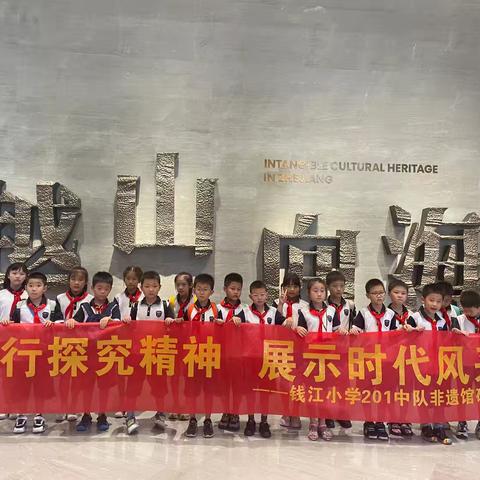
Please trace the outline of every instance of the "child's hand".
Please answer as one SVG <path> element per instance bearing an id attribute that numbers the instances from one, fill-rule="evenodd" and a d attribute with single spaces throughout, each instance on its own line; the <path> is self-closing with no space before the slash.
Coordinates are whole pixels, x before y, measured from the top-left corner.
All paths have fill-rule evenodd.
<path id="1" fill-rule="evenodd" d="M 185 320 L 181 317 L 177 318 L 174 320 L 176 323 L 180 323 L 184 321 Z"/>
<path id="2" fill-rule="evenodd" d="M 293 328 L 294 322 L 292 317 L 288 317 L 284 322 L 284 326 L 288 328 Z"/>
<path id="3" fill-rule="evenodd" d="M 100 320 L 99 324 L 101 329 L 107 328 L 106 327 L 108 324 L 112 319 L 111 317 L 104 317 Z"/>
<path id="4" fill-rule="evenodd" d="M 225 323 L 223 319 L 221 319 L 217 318 L 216 320 L 215 318 L 215 323 L 221 325 L 223 325 Z"/>
<path id="5" fill-rule="evenodd" d="M 12 322 L 8 319 L 2 319 L 1 321 L 0 319 L 0 324 L 3 324 L 1 325 L 6 326 L 10 324 L 11 323 L 15 323 L 13 322 Z"/>
<path id="6" fill-rule="evenodd" d="M 53 322 L 50 320 L 46 320 L 43 324 L 44 327 L 50 327 L 52 326 L 54 322 Z"/>
<path id="7" fill-rule="evenodd" d="M 425 327 L 421 326 L 418 326 L 414 329 L 417 331 L 421 332 L 425 330 Z"/>
<path id="8" fill-rule="evenodd" d="M 120 320 L 124 323 L 127 323 L 128 324 L 132 322 L 132 320 L 130 316 L 128 316 L 130 315 L 126 316 Z"/>
<path id="9" fill-rule="evenodd" d="M 349 333 L 348 329 L 347 329 L 343 327 L 339 327 L 337 331 L 338 334 L 341 335 L 348 335 Z"/>
<path id="10" fill-rule="evenodd" d="M 308 331 L 303 327 L 298 326 L 293 330 L 301 337 L 305 337 L 308 333 Z"/>
<path id="11" fill-rule="evenodd" d="M 469 336 L 469 332 L 463 331 L 459 330 L 461 329 L 454 328 L 453 327 L 452 332 L 457 334 L 466 336 L 467 337 Z"/>
<path id="12" fill-rule="evenodd" d="M 405 323 L 404 327 L 403 325 L 404 330 L 408 332 L 415 331 L 416 329 L 407 323 Z"/>
<path id="13" fill-rule="evenodd" d="M 165 318 L 165 324 L 168 325 L 169 325 L 175 322 L 176 321 L 172 318 L 169 317 Z"/>
<path id="14" fill-rule="evenodd" d="M 283 306 L 287 301 L 288 300 L 287 293 L 287 289 L 285 288 L 284 290 L 283 288 L 279 297 L 279 306 Z"/>
<path id="15" fill-rule="evenodd" d="M 355 336 L 360 334 L 361 332 L 362 334 L 362 330 L 356 326 L 352 326 L 352 328 L 350 330 L 350 334 L 355 335 Z"/>
<path id="16" fill-rule="evenodd" d="M 238 326 L 242 323 L 241 320 L 241 318 L 237 316 L 233 316 L 235 317 L 232 317 L 232 320 L 235 325 Z"/>
<path id="17" fill-rule="evenodd" d="M 65 321 L 65 326 L 69 329 L 73 329 L 78 322 L 77 322 L 72 318 L 70 318 Z"/>

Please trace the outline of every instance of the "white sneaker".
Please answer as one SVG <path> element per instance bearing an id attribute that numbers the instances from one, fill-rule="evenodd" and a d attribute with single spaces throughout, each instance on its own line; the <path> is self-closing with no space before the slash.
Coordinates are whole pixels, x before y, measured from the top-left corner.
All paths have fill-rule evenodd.
<path id="1" fill-rule="evenodd" d="M 79 419 L 78 418 L 77 414 L 67 414 L 67 421 L 71 422 L 75 422 Z"/>
<path id="2" fill-rule="evenodd" d="M 164 414 L 159 412 L 157 412 L 154 417 L 154 422 L 156 427 L 164 429 L 166 426 L 166 418 Z"/>
<path id="3" fill-rule="evenodd" d="M 8 414 L 6 413 L 0 413 L 0 420 L 4 420 L 8 418 Z"/>
<path id="4" fill-rule="evenodd" d="M 60 414 L 56 416 L 55 421 L 58 423 L 63 422 L 66 418 L 66 414 Z"/>
<path id="5" fill-rule="evenodd" d="M 25 433 L 27 424 L 27 417 L 23 415 L 18 415 L 16 421 L 13 431 L 13 432 L 17 434 L 21 434 Z"/>
<path id="6" fill-rule="evenodd" d="M 116 413 L 115 411 L 114 417 L 117 418 L 123 418 L 125 417 L 125 413 L 122 411 L 117 411 Z"/>
<path id="7" fill-rule="evenodd" d="M 34 417 L 34 421 L 32 431 L 34 433 L 41 433 L 45 432 L 46 428 L 46 423 L 44 417 L 40 415 L 38 415 Z"/>
<path id="8" fill-rule="evenodd" d="M 127 432 L 128 435 L 131 435 L 137 432 L 139 428 L 139 424 L 136 422 L 136 418 L 134 417 L 129 417 L 131 418 L 127 418 L 126 422 Z"/>
<path id="9" fill-rule="evenodd" d="M 287 428 L 290 428 L 291 424 L 291 417 L 289 416 L 282 416 L 280 422 L 280 426 Z"/>

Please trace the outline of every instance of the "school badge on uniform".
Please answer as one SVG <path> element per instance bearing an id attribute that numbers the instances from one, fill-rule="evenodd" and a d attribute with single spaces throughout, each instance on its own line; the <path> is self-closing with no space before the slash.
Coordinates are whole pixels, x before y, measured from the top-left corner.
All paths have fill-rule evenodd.
<path id="1" fill-rule="evenodd" d="M 42 312 L 42 316 L 44 319 L 48 319 L 49 315 L 49 312 Z"/>
<path id="2" fill-rule="evenodd" d="M 331 315 L 328 315 L 327 317 L 327 321 L 330 322 L 332 322 L 333 318 Z"/>
<path id="3" fill-rule="evenodd" d="M 384 323 L 386 327 L 389 327 L 390 323 L 390 320 L 386 319 Z"/>
<path id="4" fill-rule="evenodd" d="M 161 317 L 162 313 L 161 311 L 156 311 L 156 317 L 159 318 Z"/>
<path id="5" fill-rule="evenodd" d="M 344 309 L 344 313 L 347 317 L 349 314 L 349 310 L 348 309 Z"/>

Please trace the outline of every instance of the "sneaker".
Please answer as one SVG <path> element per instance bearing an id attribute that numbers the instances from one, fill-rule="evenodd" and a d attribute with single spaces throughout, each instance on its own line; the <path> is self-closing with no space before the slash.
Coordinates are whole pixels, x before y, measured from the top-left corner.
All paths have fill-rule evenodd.
<path id="1" fill-rule="evenodd" d="M 480 422 L 478 422 L 475 429 L 475 435 L 478 440 L 480 440 Z"/>
<path id="2" fill-rule="evenodd" d="M 290 428 L 291 426 L 291 417 L 289 416 L 282 416 L 280 422 L 280 426 L 287 428 Z"/>
<path id="3" fill-rule="evenodd" d="M 298 430 L 302 428 L 300 417 L 291 417 L 290 424 L 290 428 L 294 429 L 298 429 Z"/>
<path id="4" fill-rule="evenodd" d="M 390 434 L 390 435 L 397 436 L 402 436 L 402 429 L 400 424 L 396 423 L 389 423 L 388 426 L 388 430 Z"/>
<path id="5" fill-rule="evenodd" d="M 365 437 L 371 439 L 376 439 L 378 438 L 377 433 L 374 422 L 365 422 L 363 428 L 363 432 Z"/>
<path id="6" fill-rule="evenodd" d="M 375 429 L 377 434 L 377 438 L 378 440 L 387 441 L 389 440 L 389 436 L 383 422 L 377 422 L 375 425 Z"/>
<path id="7" fill-rule="evenodd" d="M 8 414 L 9 419 L 12 420 L 16 420 L 17 418 L 20 414 L 16 413 L 12 413 Z"/>
<path id="8" fill-rule="evenodd" d="M 352 428 L 352 422 L 349 420 L 337 420 L 338 424 L 339 422 L 340 427 L 344 429 L 348 429 Z M 328 428 L 328 423 L 327 426 Z"/>
<path id="9" fill-rule="evenodd" d="M 46 428 L 46 423 L 44 417 L 40 415 L 36 415 L 34 418 L 32 432 L 36 434 L 45 432 Z"/>
<path id="10" fill-rule="evenodd" d="M 17 434 L 21 434 L 25 433 L 27 424 L 27 417 L 22 415 L 19 415 L 16 420 L 13 432 Z"/>
<path id="11" fill-rule="evenodd" d="M 421 431 L 421 435 L 424 440 L 432 443 L 437 441 L 437 438 L 434 431 L 431 426 L 432 425 L 426 425 L 422 427 Z"/>
<path id="12" fill-rule="evenodd" d="M 105 414 L 100 414 L 102 415 L 98 415 L 97 420 L 97 430 L 103 432 L 107 431 L 108 430 L 110 425 Z"/>
<path id="13" fill-rule="evenodd" d="M 77 414 L 67 414 L 67 421 L 70 422 L 76 422 L 78 418 Z"/>
<path id="14" fill-rule="evenodd" d="M 468 438 L 468 429 L 467 422 L 465 421 L 459 421 L 458 424 L 456 433 L 456 437 L 459 439 L 467 440 Z"/>
<path id="15" fill-rule="evenodd" d="M 181 421 L 186 421 L 190 419 L 190 416 L 187 414 L 178 414 L 178 419 Z"/>
<path id="16" fill-rule="evenodd" d="M 92 423 L 92 418 L 90 414 L 84 414 L 81 419 L 79 423 L 77 424 L 76 429 L 77 432 L 83 432 L 87 431 L 90 427 Z"/>
<path id="17" fill-rule="evenodd" d="M 0 413 L 0 420 L 4 420 L 8 418 L 8 414 L 6 413 Z"/>
<path id="18" fill-rule="evenodd" d="M 197 436 L 197 431 L 198 429 L 197 424 L 197 420 L 194 418 L 190 418 L 189 423 L 189 424 L 185 433 L 185 436 L 188 437 L 192 438 Z"/>
<path id="19" fill-rule="evenodd" d="M 401 431 L 403 436 L 408 437 L 412 437 L 413 435 L 412 425 L 408 423 L 403 423 L 400 425 Z"/>
<path id="20" fill-rule="evenodd" d="M 255 434 L 256 430 L 256 425 L 255 420 L 251 419 L 249 419 L 246 424 L 244 432 L 245 437 L 246 436 L 252 436 Z"/>
<path id="21" fill-rule="evenodd" d="M 161 429 L 165 429 L 166 425 L 166 418 L 164 414 L 160 412 L 157 412 L 154 417 L 154 423 L 156 427 Z"/>
<path id="22" fill-rule="evenodd" d="M 115 411 L 114 418 L 120 419 L 125 417 L 125 412 L 121 411 L 117 411 L 116 413 Z"/>
<path id="23" fill-rule="evenodd" d="M 225 413 L 223 413 L 221 419 L 218 424 L 218 428 L 224 430 L 222 429 L 227 429 L 230 421 L 230 415 Z"/>
<path id="24" fill-rule="evenodd" d="M 445 428 L 441 427 L 439 428 L 435 428 L 434 431 L 437 441 L 445 445 L 450 445 L 452 444 L 452 440 L 447 436 Z"/>
<path id="25" fill-rule="evenodd" d="M 327 428 L 332 429 L 336 428 L 335 427 L 335 421 L 332 419 L 326 419 L 325 421 Z"/>
<path id="26" fill-rule="evenodd" d="M 175 413 L 170 413 L 168 418 L 170 419 L 168 420 L 176 420 L 178 419 L 178 415 Z"/>
<path id="27" fill-rule="evenodd" d="M 204 438 L 210 438 L 214 436 L 213 425 L 211 419 L 208 418 L 204 420 L 203 427 L 203 434 Z"/>
<path id="28" fill-rule="evenodd" d="M 271 433 L 269 424 L 265 421 L 261 421 L 263 422 L 260 422 L 259 429 L 260 436 L 263 438 L 271 438 Z"/>
<path id="29" fill-rule="evenodd" d="M 60 414 L 56 416 L 55 421 L 55 422 L 60 423 L 64 421 L 65 419 L 66 421 L 66 414 Z"/>
<path id="30" fill-rule="evenodd" d="M 240 424 L 239 415 L 231 415 L 227 430 L 229 431 L 236 432 L 240 430 Z"/>
<path id="31" fill-rule="evenodd" d="M 127 434 L 130 435 L 131 435 L 137 432 L 139 428 L 139 424 L 136 422 L 136 418 L 133 416 L 126 419 L 126 421 Z"/>

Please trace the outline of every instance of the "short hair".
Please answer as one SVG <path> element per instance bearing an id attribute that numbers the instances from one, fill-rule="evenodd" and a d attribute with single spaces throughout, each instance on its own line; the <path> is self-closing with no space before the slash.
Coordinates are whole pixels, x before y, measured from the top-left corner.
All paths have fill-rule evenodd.
<path id="1" fill-rule="evenodd" d="M 85 282 L 88 283 L 88 280 L 89 276 L 88 272 L 85 267 L 79 266 L 74 266 L 69 273 L 68 279 L 70 280 L 76 274 L 82 274 L 85 278 Z"/>
<path id="2" fill-rule="evenodd" d="M 389 294 L 394 288 L 400 287 L 404 289 L 408 292 L 408 285 L 403 281 L 399 279 L 393 279 L 389 282 L 388 286 L 388 290 Z"/>
<path id="3" fill-rule="evenodd" d="M 123 272 L 123 278 L 124 280 L 127 275 L 127 274 L 132 272 L 135 274 L 139 281 L 142 279 L 143 273 L 142 269 L 138 266 L 127 266 Z"/>
<path id="4" fill-rule="evenodd" d="M 326 281 L 320 278 L 312 278 L 308 280 L 307 285 L 307 290 L 309 293 L 311 289 L 315 283 L 319 283 L 323 285 L 325 288 L 326 291 L 327 287 Z"/>
<path id="5" fill-rule="evenodd" d="M 346 281 L 346 279 L 344 275 L 341 271 L 335 270 L 330 272 L 329 272 L 326 277 L 326 282 L 327 286 L 328 286 L 337 281 L 342 281 L 344 284 Z"/>
<path id="6" fill-rule="evenodd" d="M 209 274 L 204 273 L 196 276 L 194 280 L 194 285 L 193 283 L 194 288 L 199 284 L 208 284 L 212 291 L 214 288 L 214 277 Z"/>
<path id="7" fill-rule="evenodd" d="M 370 292 L 374 287 L 381 286 L 384 290 L 385 292 L 385 287 L 383 281 L 377 278 L 373 278 L 373 279 L 368 280 L 365 285 L 366 294 L 369 294 Z"/>
<path id="8" fill-rule="evenodd" d="M 191 273 L 187 272 L 181 272 L 177 274 L 176 274 L 174 278 L 174 283 L 176 283 L 179 278 L 181 277 L 185 277 L 187 278 L 187 282 L 191 287 L 193 283 L 193 278 Z"/>
<path id="9" fill-rule="evenodd" d="M 31 273 L 28 275 L 27 283 L 29 280 L 40 280 L 46 287 L 48 283 L 46 275 L 44 273 L 37 271 L 35 271 Z"/>
<path id="10" fill-rule="evenodd" d="M 224 287 L 228 287 L 231 283 L 240 283 L 241 286 L 243 286 L 243 279 L 241 275 L 237 273 L 233 272 L 226 275 L 224 281 Z"/>
<path id="11" fill-rule="evenodd" d="M 301 288 L 301 282 L 300 278 L 296 273 L 292 272 L 286 272 L 283 279 L 281 286 L 284 287 L 291 285 L 293 285 L 297 286 Z"/>
<path id="12" fill-rule="evenodd" d="M 259 280 L 254 280 L 250 285 L 249 290 L 251 294 L 253 290 L 258 289 L 267 289 L 266 285 L 263 281 Z"/>
<path id="13" fill-rule="evenodd" d="M 108 272 L 102 271 L 100 271 L 94 274 L 92 281 L 92 286 L 94 287 L 99 283 L 105 283 L 111 286 L 113 286 L 113 279 L 112 275 Z"/>
<path id="14" fill-rule="evenodd" d="M 464 308 L 479 308 L 480 306 L 480 293 L 474 290 L 463 290 L 460 296 L 460 303 L 463 309 Z"/>
<path id="15" fill-rule="evenodd" d="M 146 279 L 147 280 L 156 280 L 161 286 L 161 278 L 159 274 L 155 271 L 148 271 L 144 272 L 141 278 L 141 285 L 143 285 Z"/>
<path id="16" fill-rule="evenodd" d="M 443 299 L 444 295 L 444 289 L 436 283 L 431 283 L 425 285 L 422 290 L 422 297 L 425 298 L 432 294 L 438 294 L 442 296 Z"/>
<path id="17" fill-rule="evenodd" d="M 451 283 L 447 281 L 440 281 L 436 283 L 439 289 L 441 289 L 443 292 L 443 296 L 453 296 L 454 294 L 454 289 Z"/>
<path id="18" fill-rule="evenodd" d="M 15 271 L 20 270 L 28 276 L 28 271 L 27 267 L 25 263 L 19 262 L 15 262 L 11 264 L 7 267 L 7 268 L 4 279 L 3 286 L 4 289 L 9 289 L 11 286 L 9 275 L 12 271 Z M 27 280 L 27 276 L 25 280 L 23 283 L 24 288 Z"/>

